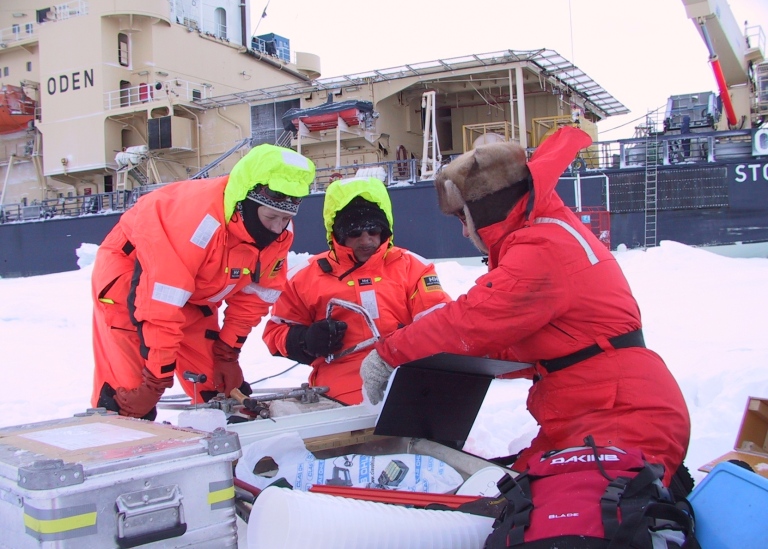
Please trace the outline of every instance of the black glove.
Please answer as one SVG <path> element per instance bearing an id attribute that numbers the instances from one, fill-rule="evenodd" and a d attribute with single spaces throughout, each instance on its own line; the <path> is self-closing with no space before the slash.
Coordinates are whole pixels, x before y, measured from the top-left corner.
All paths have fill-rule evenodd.
<path id="1" fill-rule="evenodd" d="M 286 343 L 289 358 L 305 364 L 311 364 L 317 357 L 326 356 L 341 349 L 343 340 L 347 327 L 346 322 L 330 319 L 314 322 L 311 326 L 295 325 L 291 326 L 288 333 Z"/>
<path id="2" fill-rule="evenodd" d="M 308 354 L 318 357 L 325 357 L 341 349 L 343 340 L 347 327 L 346 322 L 330 319 L 318 321 L 309 326 L 305 335 L 305 349 Z"/>

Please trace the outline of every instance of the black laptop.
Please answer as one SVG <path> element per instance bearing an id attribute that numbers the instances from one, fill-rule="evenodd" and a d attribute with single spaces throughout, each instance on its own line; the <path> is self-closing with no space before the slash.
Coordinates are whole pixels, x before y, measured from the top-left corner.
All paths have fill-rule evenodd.
<path id="1" fill-rule="evenodd" d="M 441 353 L 404 364 L 395 369 L 387 395 L 377 421 L 374 433 L 378 435 L 422 438 L 442 443 L 457 448 L 462 447 L 468 436 L 492 380 L 499 375 L 528 368 L 532 364 Z"/>

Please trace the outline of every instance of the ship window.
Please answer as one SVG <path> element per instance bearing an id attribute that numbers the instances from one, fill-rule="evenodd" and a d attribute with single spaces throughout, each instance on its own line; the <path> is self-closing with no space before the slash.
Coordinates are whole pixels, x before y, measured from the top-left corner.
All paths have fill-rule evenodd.
<path id="1" fill-rule="evenodd" d="M 9 76 L 9 66 L 8 68 L 7 66 L 3 68 L 3 76 Z"/>
<path id="2" fill-rule="evenodd" d="M 36 11 L 36 17 L 37 23 L 43 23 L 49 20 L 48 16 L 51 11 L 51 7 L 47 7 L 47 8 L 40 9 Z"/>
<path id="3" fill-rule="evenodd" d="M 27 23 L 25 26 L 26 33 L 29 34 L 33 34 L 33 24 L 31 23 Z"/>
<path id="4" fill-rule="evenodd" d="M 32 62 L 30 61 L 29 60 L 26 64 L 27 72 L 31 72 L 32 70 Z"/>
<path id="5" fill-rule="evenodd" d="M 120 66 L 128 67 L 130 63 L 129 56 L 129 49 L 128 38 L 127 34 L 119 33 L 118 36 L 118 58 Z"/>
<path id="6" fill-rule="evenodd" d="M 220 7 L 215 9 L 214 15 L 215 17 L 215 35 L 219 38 L 224 39 L 228 38 L 227 37 L 226 11 Z"/>
<path id="7" fill-rule="evenodd" d="M 251 107 L 251 137 L 253 146 L 264 143 L 275 144 L 286 131 L 282 122 L 282 117 L 289 109 L 294 108 L 298 109 L 300 106 L 300 99 L 293 99 L 295 100 L 280 101 L 273 104 L 261 105 L 255 105 Z"/>
<path id="8" fill-rule="evenodd" d="M 13 24 L 12 27 L 12 32 L 15 34 L 19 34 L 20 32 L 20 28 L 19 24 Z"/>

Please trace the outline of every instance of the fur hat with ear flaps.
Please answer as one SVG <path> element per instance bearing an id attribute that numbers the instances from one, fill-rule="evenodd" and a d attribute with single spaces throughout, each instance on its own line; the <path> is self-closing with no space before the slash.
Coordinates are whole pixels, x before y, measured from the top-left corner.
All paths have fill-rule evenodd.
<path id="1" fill-rule="evenodd" d="M 475 228 L 481 228 L 503 220 L 512 208 L 530 188 L 530 172 L 526 164 L 526 150 L 515 143 L 503 142 L 483 145 L 460 156 L 445 167 L 437 176 L 435 180 L 439 206 L 443 213 L 451 215 L 464 211 L 466 205 Z"/>

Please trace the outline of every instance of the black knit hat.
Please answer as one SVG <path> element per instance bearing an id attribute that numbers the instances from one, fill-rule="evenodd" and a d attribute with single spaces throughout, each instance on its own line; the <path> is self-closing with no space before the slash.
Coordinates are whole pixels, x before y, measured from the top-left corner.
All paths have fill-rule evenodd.
<path id="1" fill-rule="evenodd" d="M 333 232 L 334 236 L 339 243 L 343 245 L 350 233 L 357 230 L 362 231 L 377 228 L 381 230 L 382 238 L 382 242 L 390 238 L 392 234 L 386 215 L 383 210 L 374 203 L 357 196 L 336 214 L 333 225 Z"/>

